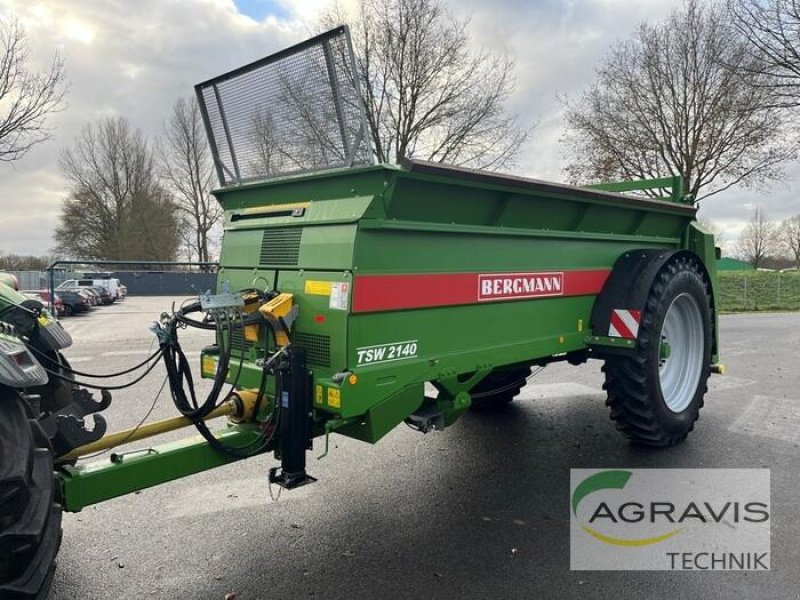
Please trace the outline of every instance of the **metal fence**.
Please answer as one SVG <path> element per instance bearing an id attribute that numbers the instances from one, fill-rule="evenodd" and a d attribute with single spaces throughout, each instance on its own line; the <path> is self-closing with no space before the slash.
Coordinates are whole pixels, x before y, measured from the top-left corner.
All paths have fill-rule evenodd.
<path id="1" fill-rule="evenodd" d="M 188 296 L 197 295 L 201 291 L 214 290 L 216 285 L 216 272 L 182 271 L 158 271 L 148 270 L 104 272 L 100 273 L 69 271 L 55 269 L 54 274 L 54 288 L 69 279 L 99 279 L 107 277 L 115 277 L 128 288 L 128 293 L 132 295 L 172 295 L 177 296 L 184 295 Z M 17 277 L 20 290 L 32 292 L 48 289 L 50 284 L 49 271 L 7 271 Z"/>
<path id="2" fill-rule="evenodd" d="M 25 291 L 36 291 L 49 289 L 49 273 L 46 271 L 9 271 L 16 276 L 19 282 L 19 289 Z M 67 280 L 79 278 L 84 274 L 71 271 L 57 270 L 54 273 L 55 285 L 57 286 Z"/>
<path id="3" fill-rule="evenodd" d="M 178 271 L 118 271 L 111 273 L 111 277 L 118 278 L 122 284 L 126 286 L 129 295 L 146 295 L 195 296 L 208 290 L 215 290 L 217 273 Z"/>
<path id="4" fill-rule="evenodd" d="M 721 273 L 717 290 L 717 298 L 720 309 L 724 311 L 779 310 L 800 310 L 800 273 L 792 272 L 781 273 L 775 272 L 740 272 L 736 273 Z"/>

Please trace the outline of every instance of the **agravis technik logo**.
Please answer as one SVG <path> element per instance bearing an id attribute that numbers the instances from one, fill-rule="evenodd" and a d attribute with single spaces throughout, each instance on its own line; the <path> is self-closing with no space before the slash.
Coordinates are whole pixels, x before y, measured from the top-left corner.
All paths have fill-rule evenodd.
<path id="1" fill-rule="evenodd" d="M 693 570 L 769 570 L 769 530 L 770 524 L 769 471 L 748 469 L 632 469 L 628 470 L 572 470 L 570 491 L 571 545 L 571 565 L 572 569 L 634 570 L 638 569 Z"/>

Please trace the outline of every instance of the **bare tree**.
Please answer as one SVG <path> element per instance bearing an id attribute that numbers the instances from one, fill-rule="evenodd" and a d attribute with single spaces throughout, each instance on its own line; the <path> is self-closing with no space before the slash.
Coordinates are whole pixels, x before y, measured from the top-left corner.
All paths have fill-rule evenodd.
<path id="1" fill-rule="evenodd" d="M 657 25 L 642 24 L 632 38 L 614 46 L 598 71 L 596 81 L 576 103 L 565 102 L 568 132 L 564 140 L 571 162 L 566 171 L 573 182 L 614 179 L 649 178 L 673 174 L 683 175 L 687 191 L 696 201 L 740 184 L 756 184 L 781 176 L 781 164 L 797 155 L 796 139 L 782 111 L 769 105 L 769 89 L 758 84 L 767 76 L 751 72 L 754 59 L 747 41 L 730 24 L 723 6 L 689 0 L 682 8 L 676 9 L 666 21 Z"/>
<path id="2" fill-rule="evenodd" d="M 0 18 L 0 161 L 12 162 L 24 156 L 33 146 L 50 138 L 52 133 L 44 127 L 47 115 L 63 109 L 66 87 L 63 62 L 58 53 L 54 54 L 48 69 L 41 72 L 32 71 L 29 65 L 30 57 L 25 32 L 17 20 Z"/>
<path id="3" fill-rule="evenodd" d="M 188 220 L 185 215 L 179 217 L 178 225 L 179 247 L 179 254 L 182 260 L 192 262 L 197 259 L 195 238 L 192 225 Z"/>
<path id="4" fill-rule="evenodd" d="M 18 255 L 13 253 L 9 254 L 0 251 L 0 270 L 5 271 L 40 270 L 45 270 L 52 261 L 51 257 L 45 256 Z"/>
<path id="5" fill-rule="evenodd" d="M 795 266 L 800 271 L 800 213 L 784 220 L 781 224 L 780 231 L 780 235 L 784 244 L 794 258 Z"/>
<path id="6" fill-rule="evenodd" d="M 267 110 L 256 110 L 253 115 L 251 131 L 252 142 L 255 149 L 254 164 L 249 166 L 252 170 L 270 176 L 281 171 L 283 166 L 282 146 L 278 140 L 274 120 Z"/>
<path id="7" fill-rule="evenodd" d="M 734 26 L 751 45 L 754 60 L 748 64 L 748 73 L 756 76 L 755 81 L 770 91 L 771 95 L 767 99 L 772 106 L 789 107 L 800 107 L 800 3 L 796 0 L 727 0 Z"/>
<path id="8" fill-rule="evenodd" d="M 703 228 L 714 236 L 715 244 L 718 246 L 725 241 L 726 233 L 726 229 L 718 223 L 706 218 L 700 217 L 698 220 L 700 224 Z"/>
<path id="9" fill-rule="evenodd" d="M 361 89 L 374 149 L 379 162 L 399 161 L 408 156 L 478 168 L 499 169 L 513 165 L 521 147 L 530 134 L 531 126 L 522 125 L 518 117 L 508 112 L 507 105 L 514 88 L 513 62 L 510 58 L 470 49 L 468 21 L 456 19 L 439 0 L 359 0 L 357 13 L 352 20 L 338 7 L 325 17 L 321 25 L 326 28 L 346 20 L 352 22 L 355 51 L 362 79 Z"/>
<path id="10" fill-rule="evenodd" d="M 331 165 L 347 165 L 346 149 L 341 138 L 340 122 L 332 103 L 320 102 L 313 94 L 314 90 L 304 89 L 303 80 L 294 81 L 289 78 L 280 78 L 281 95 L 271 107 L 258 107 L 252 114 L 250 136 L 253 151 L 248 166 L 251 170 L 266 175 L 282 174 L 314 170 Z M 321 81 L 328 77 L 326 71 L 316 75 Z M 348 123 L 341 123 L 345 128 Z M 366 150 L 365 144 L 361 147 Z"/>
<path id="11" fill-rule="evenodd" d="M 738 251 L 741 257 L 748 262 L 755 268 L 761 267 L 766 259 L 776 252 L 778 239 L 775 224 L 769 220 L 765 212 L 760 207 L 755 209 L 749 221 L 740 235 L 738 242 Z"/>
<path id="12" fill-rule="evenodd" d="M 139 130 L 132 131 L 126 119 L 121 118 L 101 120 L 98 124 L 85 126 L 72 147 L 63 153 L 61 159 L 62 170 L 71 183 L 71 190 L 63 205 L 60 225 L 56 228 L 55 237 L 59 251 L 76 258 L 95 259 L 133 259 L 172 260 L 175 256 L 178 244 L 176 210 L 173 201 L 158 180 L 151 150 Z"/>
<path id="13" fill-rule="evenodd" d="M 204 262 L 209 260 L 209 233 L 221 217 L 222 213 L 217 202 L 210 192 L 212 186 L 213 164 L 203 127 L 202 119 L 196 99 L 192 98 L 188 100 L 182 98 L 175 103 L 170 117 L 164 128 L 163 143 L 161 150 L 162 162 L 164 166 L 164 179 L 175 197 L 178 208 L 183 214 L 182 227 L 189 226 L 189 232 L 182 232 L 181 236 L 185 238 L 191 231 L 191 250 L 188 255 L 197 257 L 198 261 Z"/>

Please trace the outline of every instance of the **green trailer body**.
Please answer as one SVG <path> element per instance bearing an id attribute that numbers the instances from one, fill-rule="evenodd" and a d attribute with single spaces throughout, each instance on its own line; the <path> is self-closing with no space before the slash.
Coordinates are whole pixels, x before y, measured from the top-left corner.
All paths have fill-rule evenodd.
<path id="1" fill-rule="evenodd" d="M 424 384 L 431 381 L 440 389 L 440 402 L 454 416 L 466 407 L 456 399 L 494 370 L 549 360 L 567 355 L 581 356 L 603 343 L 626 342 L 591 328 L 592 309 L 617 260 L 626 253 L 644 250 L 691 250 L 714 276 L 714 240 L 693 221 L 695 208 L 685 202 L 641 199 L 619 194 L 410 161 L 404 167 L 380 166 L 323 173 L 219 190 L 215 193 L 225 211 L 225 231 L 218 285 L 220 291 L 264 286 L 293 294 L 300 313 L 293 330 L 293 344 L 305 348 L 313 378 L 314 407 L 321 419 L 336 418 L 343 422 L 337 432 L 374 443 L 421 406 L 425 399 Z M 244 388 L 258 385 L 263 340 L 247 343 L 240 336 L 235 342 L 246 358 L 238 381 Z M 214 373 L 214 356 L 204 357 L 204 375 Z"/>
<path id="2" fill-rule="evenodd" d="M 452 424 L 475 400 L 475 391 L 497 388 L 484 382 L 504 373 L 524 373 L 527 366 L 561 360 L 580 363 L 588 359 L 636 354 L 636 340 L 593 329 L 593 311 L 613 281 L 611 275 L 621 258 L 655 253 L 655 257 L 689 253 L 706 271 L 711 314 L 713 319 L 714 239 L 694 221 L 695 208 L 681 199 L 651 200 L 603 191 L 409 161 L 402 167 L 384 165 L 311 174 L 217 190 L 215 194 L 225 210 L 225 229 L 218 280 L 218 292 L 258 289 L 291 293 L 299 314 L 291 330 L 291 345 L 305 350 L 309 375 L 314 437 L 335 433 L 374 443 L 417 413 L 439 419 L 440 427 Z M 201 437 L 95 464 L 62 467 L 66 509 L 76 510 L 107 499 L 227 463 L 236 459 L 216 453 Z M 244 391 L 261 386 L 263 359 L 277 350 L 268 328 L 261 327 L 257 338 L 247 342 L 241 328 L 232 331 L 234 357 L 226 380 Z M 217 434 L 233 446 L 251 444 L 275 400 L 275 379 L 269 378 L 259 421 L 229 425 Z M 201 356 L 201 375 L 210 378 L 217 375 L 218 348 L 212 347 Z M 712 339 L 709 367 L 717 362 L 716 339 Z M 426 395 L 426 382 L 437 391 Z M 280 453 L 277 440 L 269 449 Z M 635 282 L 625 277 L 625 288 Z"/>

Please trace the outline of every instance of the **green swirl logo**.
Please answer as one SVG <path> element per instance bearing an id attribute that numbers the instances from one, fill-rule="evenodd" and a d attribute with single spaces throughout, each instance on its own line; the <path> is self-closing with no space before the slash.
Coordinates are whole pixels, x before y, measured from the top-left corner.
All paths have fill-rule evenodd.
<path id="1" fill-rule="evenodd" d="M 576 486 L 571 498 L 571 509 L 577 520 L 577 509 L 581 502 L 588 496 L 597 491 L 612 489 L 620 490 L 624 489 L 633 474 L 629 471 L 623 470 L 608 470 L 589 476 Z M 587 523 L 582 523 L 581 528 L 584 532 L 601 542 L 611 545 L 632 547 L 652 545 L 666 540 L 680 533 L 683 528 L 679 527 L 663 534 L 651 537 L 630 539 L 616 537 L 604 534 L 591 527 Z"/>

